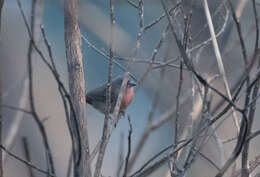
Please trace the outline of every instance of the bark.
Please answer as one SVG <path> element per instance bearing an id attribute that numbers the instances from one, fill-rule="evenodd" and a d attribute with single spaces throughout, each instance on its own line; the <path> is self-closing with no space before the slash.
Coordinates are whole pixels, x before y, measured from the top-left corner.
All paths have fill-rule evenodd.
<path id="1" fill-rule="evenodd" d="M 80 133 L 80 141 L 82 147 L 78 147 L 78 150 L 82 149 L 81 155 L 81 159 L 78 165 L 75 162 L 76 159 L 74 157 L 74 176 L 79 177 L 77 176 L 84 177 L 91 177 L 91 172 L 89 160 L 90 155 L 89 154 L 89 142 L 87 128 L 87 123 L 86 114 L 85 107 L 86 109 L 85 96 L 85 84 L 84 77 L 82 56 L 81 45 L 81 38 L 80 31 L 78 23 L 78 0 L 65 0 L 64 5 L 64 18 L 65 38 L 65 42 L 67 62 L 68 68 L 70 93 L 78 124 L 78 128 Z"/>

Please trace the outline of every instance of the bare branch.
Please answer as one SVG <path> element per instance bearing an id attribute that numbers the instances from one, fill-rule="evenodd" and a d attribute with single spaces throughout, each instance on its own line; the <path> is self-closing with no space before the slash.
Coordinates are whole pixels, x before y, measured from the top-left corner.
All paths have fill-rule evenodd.
<path id="1" fill-rule="evenodd" d="M 227 94 L 229 99 L 231 100 L 232 98 L 229 85 L 227 81 L 226 75 L 220 52 L 217 41 L 215 33 L 214 28 L 208 6 L 207 0 L 204 0 L 204 8 L 208 23 L 212 40 L 214 48 L 214 53 L 215 51 L 216 58 L 218 65 L 219 71 L 223 80 L 225 88 Z M 239 127 L 239 120 L 233 108 L 232 107 L 233 115 L 233 120 L 235 124 L 238 133 Z"/>
<path id="2" fill-rule="evenodd" d="M 22 141 L 25 154 L 25 157 L 27 161 L 31 163 L 31 159 L 30 152 L 28 144 L 28 141 L 26 137 L 22 137 Z M 31 167 L 29 166 L 28 165 L 29 169 L 28 167 L 29 171 L 30 177 L 34 177 L 33 171 Z"/>
<path id="3" fill-rule="evenodd" d="M 9 155 L 19 161 L 32 168 L 36 170 L 41 173 L 45 174 L 52 177 L 56 177 L 56 175 L 52 174 L 47 171 L 43 170 L 30 162 L 27 161 L 14 154 L 9 151 L 1 144 L 0 143 L 0 148 L 3 150 Z"/>
<path id="4" fill-rule="evenodd" d="M 105 153 L 107 145 L 109 139 L 108 134 L 109 136 L 109 121 L 110 117 L 109 115 L 110 113 L 111 103 L 112 79 L 112 74 L 114 55 L 114 27 L 115 23 L 114 14 L 114 9 L 113 0 L 111 0 L 109 1 L 110 7 L 110 47 L 110 58 L 108 72 L 108 79 L 106 93 L 106 110 L 104 122 L 102 135 L 101 142 L 98 155 L 96 164 L 95 168 L 94 177 L 99 177 L 101 174 L 101 170 Z M 117 108 L 117 113 L 118 115 L 119 109 L 119 108 Z M 118 102 L 116 106 L 117 107 L 118 106 Z"/>
<path id="5" fill-rule="evenodd" d="M 131 122 L 130 117 L 131 116 L 128 116 L 129 128 L 130 126 L 128 136 L 128 148 L 127 155 L 125 161 L 125 166 L 124 170 L 123 177 L 126 177 L 127 175 L 128 165 L 129 159 L 131 152 L 131 141 L 132 131 L 133 131 Z"/>
<path id="6" fill-rule="evenodd" d="M 33 76 L 32 57 L 33 57 L 32 53 L 34 48 L 33 47 L 35 43 L 34 42 L 34 26 L 35 6 L 35 0 L 33 2 L 32 7 L 32 13 L 31 18 L 32 16 L 31 23 L 31 28 L 28 24 L 23 10 L 21 4 L 20 0 L 17 0 L 18 6 L 22 15 L 23 19 L 30 37 L 30 41 L 27 55 L 28 57 L 28 69 L 29 87 L 29 91 L 30 107 L 34 118 L 41 133 L 43 139 L 43 143 L 45 148 L 45 153 L 47 161 L 47 165 L 48 171 L 49 171 L 53 174 L 55 174 L 55 171 L 53 159 L 49 144 L 48 139 L 45 128 L 40 119 L 37 112 L 36 111 L 34 100 L 34 96 L 33 81 Z"/>
<path id="7" fill-rule="evenodd" d="M 75 129 L 79 128 L 80 138 L 81 145 L 78 145 L 78 159 L 79 165 L 78 162 L 74 163 L 74 176 L 84 176 L 91 177 L 91 170 L 89 158 L 90 157 L 89 146 L 89 140 L 88 135 L 86 114 L 85 91 L 85 82 L 84 77 L 82 56 L 81 47 L 81 38 L 79 26 L 78 21 L 78 0 L 66 0 L 64 3 L 64 18 L 65 38 L 65 42 L 67 62 L 69 77 L 69 84 L 72 102 L 75 110 L 76 117 L 76 121 L 74 125 L 76 128 Z M 79 161 L 80 156 L 82 156 L 81 160 Z M 80 125 L 76 125 L 77 121 Z M 78 132 L 74 132 L 76 136 Z M 80 152 L 82 148 L 83 152 Z M 77 160 L 74 158 L 74 162 Z"/>

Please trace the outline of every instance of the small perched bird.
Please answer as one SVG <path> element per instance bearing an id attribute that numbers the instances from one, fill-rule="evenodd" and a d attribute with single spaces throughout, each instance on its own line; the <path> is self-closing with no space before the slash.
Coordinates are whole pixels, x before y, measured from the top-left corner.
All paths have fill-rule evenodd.
<path id="1" fill-rule="evenodd" d="M 101 86 L 90 91 L 86 94 L 86 102 L 91 105 L 96 109 L 105 114 L 106 112 L 106 96 L 107 84 L 105 84 Z M 136 86 L 137 85 L 133 83 L 128 80 L 127 87 L 126 85 L 126 90 L 123 96 L 119 113 L 122 114 L 124 114 L 124 112 L 131 103 L 134 97 L 134 86 Z M 123 81 L 123 77 L 120 77 L 112 81 L 111 88 L 111 104 L 110 111 L 108 112 L 112 113 L 114 110 L 120 90 Z"/>

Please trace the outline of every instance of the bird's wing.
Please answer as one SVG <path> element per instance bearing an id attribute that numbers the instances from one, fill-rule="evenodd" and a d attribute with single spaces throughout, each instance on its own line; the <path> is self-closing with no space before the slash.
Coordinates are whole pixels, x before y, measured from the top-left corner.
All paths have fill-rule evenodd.
<path id="1" fill-rule="evenodd" d="M 96 101 L 101 102 L 105 101 L 106 97 L 106 93 L 105 89 L 102 90 L 96 89 L 92 91 L 89 92 L 89 94 L 88 92 L 86 96 L 93 101 Z"/>

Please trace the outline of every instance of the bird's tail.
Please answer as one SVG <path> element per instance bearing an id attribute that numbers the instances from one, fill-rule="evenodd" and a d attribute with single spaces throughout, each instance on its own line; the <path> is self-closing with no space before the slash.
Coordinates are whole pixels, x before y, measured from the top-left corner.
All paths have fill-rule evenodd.
<path id="1" fill-rule="evenodd" d="M 86 95 L 86 101 L 88 104 L 92 104 L 92 98 Z"/>

